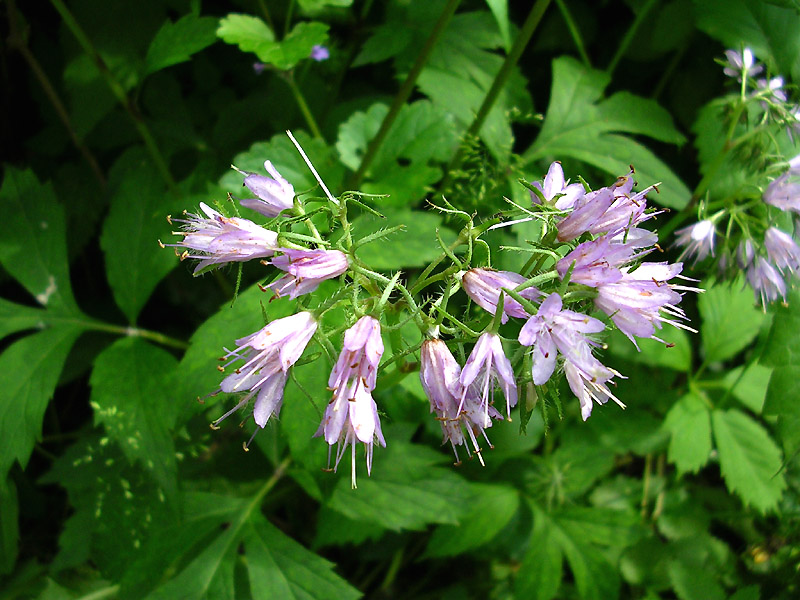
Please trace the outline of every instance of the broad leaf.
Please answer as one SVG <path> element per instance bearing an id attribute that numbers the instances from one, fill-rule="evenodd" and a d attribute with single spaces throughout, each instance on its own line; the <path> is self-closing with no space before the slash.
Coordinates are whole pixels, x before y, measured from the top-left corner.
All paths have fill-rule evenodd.
<path id="1" fill-rule="evenodd" d="M 17 332 L 29 329 L 34 329 L 39 327 L 46 322 L 51 315 L 48 311 L 19 304 L 0 298 L 0 339 Z"/>
<path id="2" fill-rule="evenodd" d="M 79 313 L 71 290 L 67 260 L 67 250 L 64 211 L 57 201 L 51 184 L 40 184 L 32 171 L 20 171 L 8 166 L 0 191 L 0 203 L 6 219 L 3 235 L 0 239 L 0 262 L 6 270 L 26 288 L 39 304 L 59 313 Z"/>
<path id="3" fill-rule="evenodd" d="M 748 346 L 758 333 L 764 319 L 764 314 L 755 308 L 751 291 L 735 282 L 730 284 L 719 284 L 707 287 L 706 292 L 699 297 L 698 304 L 702 320 L 701 333 L 706 362 L 716 362 L 731 358 Z"/>
<path id="4" fill-rule="evenodd" d="M 712 413 L 712 425 L 722 473 L 728 489 L 737 493 L 747 505 L 751 505 L 762 512 L 774 509 L 780 499 L 786 484 L 781 469 L 781 453 L 764 428 L 750 417 L 737 410 L 721 411 L 717 410 Z"/>
<path id="5" fill-rule="evenodd" d="M 174 387 L 169 382 L 177 361 L 171 354 L 140 339 L 126 338 L 118 341 L 101 352 L 95 361 L 90 383 L 92 387 L 91 403 L 95 413 L 95 424 L 102 423 L 109 437 L 120 446 L 130 462 L 138 462 L 155 476 L 156 480 L 169 496 L 174 497 L 177 492 L 175 451 L 171 433 L 177 409 L 172 391 Z"/>
<path id="6" fill-rule="evenodd" d="M 800 328 L 800 292 L 794 291 L 789 294 L 788 305 L 778 305 L 771 308 L 774 312 L 774 318 L 765 349 L 760 359 L 762 363 L 768 366 L 800 366 L 800 336 L 796 335 Z"/>
<path id="7" fill-rule="evenodd" d="M 711 453 L 711 425 L 709 408 L 698 395 L 690 393 L 684 397 L 671 408 L 664 422 L 664 428 L 671 432 L 671 436 L 668 453 L 668 460 L 675 464 L 679 473 L 696 472 L 708 463 Z"/>
<path id="8" fill-rule="evenodd" d="M 555 541 L 553 531 L 554 526 L 546 513 L 534 505 L 533 509 L 534 519 L 534 528 L 515 581 L 515 591 L 518 598 L 529 598 L 533 600 L 550 600 L 555 597 L 561 584 L 562 576 L 563 553 L 559 544 Z"/>
<path id="9" fill-rule="evenodd" d="M 732 394 L 745 406 L 755 413 L 760 415 L 764 405 L 767 389 L 773 370 L 755 362 L 745 368 L 744 366 L 733 369 L 727 373 L 723 379 L 730 387 Z"/>
<path id="10" fill-rule="evenodd" d="M 669 578 L 678 597 L 682 600 L 723 600 L 727 597 L 720 585 L 709 575 L 708 570 L 699 565 L 690 564 L 677 560 L 672 560 L 668 567 Z"/>
<path id="11" fill-rule="evenodd" d="M 618 134 L 625 133 L 644 135 L 668 143 L 681 144 L 685 138 L 674 128 L 670 115 L 656 103 L 622 91 L 602 101 L 603 92 L 610 82 L 606 73 L 589 69 L 571 58 L 565 57 L 553 61 L 553 82 L 550 100 L 543 127 L 534 143 L 523 155 L 526 162 L 572 157 L 592 165 L 616 176 L 624 175 L 632 164 L 636 170 L 637 180 L 646 185 L 661 182 L 658 195 L 652 194 L 650 198 L 665 206 L 679 209 L 688 203 L 692 193 L 669 168 L 645 147 L 632 139 Z"/>
<path id="12" fill-rule="evenodd" d="M 170 21 L 165 22 L 149 46 L 146 59 L 146 69 L 148 74 L 178 63 L 188 61 L 192 55 L 213 44 L 217 38 L 216 32 L 218 25 L 217 19 L 210 17 L 199 17 L 194 14 L 187 14 L 174 23 Z"/>
<path id="13" fill-rule="evenodd" d="M 787 454 L 796 452 L 800 446 L 800 388 L 797 383 L 800 379 L 800 365 L 796 366 L 783 366 L 774 369 L 770 378 L 763 407 L 763 415 L 777 418 L 777 431 Z"/>
<path id="14" fill-rule="evenodd" d="M 274 47 L 275 41 L 274 34 L 264 21 L 257 17 L 243 14 L 232 13 L 220 19 L 216 35 L 226 43 L 238 45 L 243 52 L 253 52 L 257 54 L 262 51 Z"/>

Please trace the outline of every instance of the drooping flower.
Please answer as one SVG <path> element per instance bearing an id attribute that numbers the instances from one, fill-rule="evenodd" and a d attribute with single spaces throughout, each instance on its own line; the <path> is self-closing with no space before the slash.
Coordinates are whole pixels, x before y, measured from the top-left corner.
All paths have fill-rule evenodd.
<path id="1" fill-rule="evenodd" d="M 756 80 L 756 87 L 764 93 L 764 96 L 768 101 L 787 102 L 787 96 L 784 87 L 785 83 L 783 77 L 778 76 L 768 80 L 764 78 Z M 764 109 L 769 107 L 764 103 Z"/>
<path id="2" fill-rule="evenodd" d="M 465 429 L 482 465 L 484 463 L 477 436 L 482 435 L 491 449 L 492 446 L 484 430 L 491 427 L 493 418 L 503 418 L 493 406 L 488 406 L 488 412 L 482 408 L 476 395 L 470 390 L 462 395 L 463 387 L 460 381 L 461 369 L 444 341 L 437 339 L 428 339 L 423 342 L 420 352 L 420 379 L 431 406 L 431 412 L 435 413 L 443 431 L 443 443 L 450 442 L 456 458 L 456 464 L 460 463 L 456 446 L 464 444 L 469 456 L 470 449 L 463 433 Z"/>
<path id="3" fill-rule="evenodd" d="M 800 214 L 800 168 L 790 168 L 790 170 L 777 178 L 769 184 L 762 197 L 764 202 L 769 205 L 774 206 L 784 211 L 793 211 Z"/>
<path id="4" fill-rule="evenodd" d="M 266 287 L 273 290 L 278 297 L 288 294 L 293 299 L 301 295 L 314 291 L 322 281 L 339 276 L 347 270 L 348 266 L 347 256 L 339 250 L 325 250 L 321 249 L 307 250 L 280 248 L 281 255 L 273 258 L 269 263 L 287 273 Z"/>
<path id="5" fill-rule="evenodd" d="M 330 55 L 329 49 L 323 45 L 318 44 L 313 46 L 310 54 L 310 58 L 318 62 L 323 61 L 329 59 Z"/>
<path id="6" fill-rule="evenodd" d="M 755 58 L 750 48 L 744 48 L 741 53 L 734 50 L 726 50 L 725 54 L 727 61 L 727 65 L 723 70 L 724 74 L 730 77 L 736 78 L 741 82 L 743 75 L 750 78 L 762 72 L 763 67 L 755 62 Z"/>
<path id="7" fill-rule="evenodd" d="M 578 199 L 580 199 L 585 193 L 585 189 L 581 183 L 576 183 L 568 184 L 564 177 L 563 169 L 560 162 L 554 161 L 550 166 L 543 182 L 533 182 L 532 186 L 536 188 L 540 191 L 546 202 L 552 205 L 559 210 L 566 210 L 572 208 Z M 532 204 L 539 204 L 540 200 L 539 196 L 532 192 L 531 193 Z"/>
<path id="8" fill-rule="evenodd" d="M 493 403 L 493 393 L 495 386 L 501 387 L 506 399 L 507 416 L 510 420 L 510 408 L 517 405 L 517 388 L 511 363 L 505 355 L 499 335 L 489 332 L 481 334 L 460 374 L 459 381 L 462 387 L 461 404 L 465 402 L 468 390 L 472 389 L 480 401 L 480 405 L 488 418 L 488 409 Z"/>
<path id="9" fill-rule="evenodd" d="M 706 219 L 676 231 L 677 238 L 676 243 L 684 248 L 680 258 L 690 258 L 695 255 L 695 261 L 701 261 L 709 255 L 714 256 L 715 234 L 716 233 L 713 221 Z"/>
<path id="10" fill-rule="evenodd" d="M 637 256 L 642 256 L 642 251 L 637 255 L 638 242 L 631 240 L 626 243 L 615 243 L 613 239 L 608 236 L 603 236 L 580 244 L 572 251 L 556 263 L 556 268 L 562 280 L 572 266 L 570 281 L 593 287 L 619 280 L 622 276 L 620 267 L 627 264 Z"/>
<path id="11" fill-rule="evenodd" d="M 576 203 L 572 212 L 557 224 L 558 232 L 557 239 L 562 242 L 570 241 L 579 237 L 590 229 L 606 212 L 614 201 L 614 193 L 612 188 L 606 187 L 590 192 L 584 196 Z"/>
<path id="12" fill-rule="evenodd" d="M 226 217 L 200 202 L 200 208 L 206 217 L 184 212 L 186 219 L 169 219 L 170 223 L 183 223 L 183 230 L 174 233 L 185 237 L 178 244 L 162 244 L 162 246 L 182 247 L 188 249 L 180 255 L 181 260 L 188 258 L 199 260 L 194 272 L 196 273 L 211 265 L 223 264 L 231 262 L 241 262 L 256 258 L 271 257 L 278 248 L 277 241 L 277 233 L 264 228 L 246 219 L 235 217 Z M 190 249 L 200 254 L 189 253 Z"/>
<path id="13" fill-rule="evenodd" d="M 212 423 L 213 427 L 238 409 L 244 407 L 253 396 L 257 394 L 254 409 L 254 419 L 262 429 L 272 415 L 278 416 L 282 405 L 283 393 L 288 371 L 302 355 L 305 348 L 317 329 L 317 322 L 310 312 L 301 312 L 291 316 L 275 320 L 260 330 L 236 341 L 237 347 L 233 350 L 227 352 L 223 359 L 232 363 L 243 361 L 236 369 L 221 382 L 220 391 L 231 394 L 239 392 L 247 392 L 236 407 Z"/>
<path id="14" fill-rule="evenodd" d="M 794 240 L 792 236 L 774 227 L 769 227 L 765 233 L 764 243 L 769 259 L 781 272 L 787 270 L 793 273 L 800 268 L 800 248 Z"/>
<path id="15" fill-rule="evenodd" d="M 343 348 L 329 378 L 328 386 L 333 392 L 333 396 L 325 411 L 323 419 L 314 437 L 322 436 L 331 447 L 337 443 L 335 471 L 348 445 L 352 447 L 352 487 L 356 487 L 355 453 L 357 442 L 365 443 L 367 471 L 371 474 L 373 447 L 375 441 L 385 448 L 386 444 L 382 433 L 376 404 L 371 395 L 376 383 L 377 369 L 384 349 L 379 322 L 371 316 L 364 316 L 345 332 Z"/>
<path id="16" fill-rule="evenodd" d="M 461 281 L 463 289 L 472 300 L 482 308 L 493 315 L 496 311 L 500 293 L 503 288 L 512 290 L 526 281 L 525 277 L 517 273 L 509 271 L 501 271 L 485 268 L 473 268 L 464 274 Z M 528 318 L 528 314 L 518 302 L 506 294 L 504 297 L 502 323 L 506 323 L 509 316 L 517 318 Z M 519 292 L 520 296 L 532 301 L 537 300 L 542 294 L 534 287 L 530 287 Z"/>
<path id="17" fill-rule="evenodd" d="M 775 300 L 780 296 L 785 302 L 786 292 L 786 285 L 779 271 L 774 267 L 763 257 L 759 255 L 748 269 L 746 275 L 748 281 L 755 294 L 757 300 L 761 301 L 763 307 Z"/>
<path id="18" fill-rule="evenodd" d="M 750 238 L 745 238 L 738 245 L 736 253 L 737 263 L 740 269 L 744 270 L 752 263 L 755 253 L 754 245 Z"/>
<path id="19" fill-rule="evenodd" d="M 275 217 L 283 211 L 292 208 L 295 194 L 293 186 L 284 178 L 280 174 L 268 159 L 264 164 L 265 169 L 272 177 L 253 173 L 247 173 L 242 184 L 258 197 L 254 199 L 243 199 L 239 202 L 244 206 L 268 217 Z"/>

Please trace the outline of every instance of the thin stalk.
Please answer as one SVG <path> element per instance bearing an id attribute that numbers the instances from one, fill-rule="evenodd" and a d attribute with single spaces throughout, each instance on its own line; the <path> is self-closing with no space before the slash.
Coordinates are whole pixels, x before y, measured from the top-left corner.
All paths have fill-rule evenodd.
<path id="1" fill-rule="evenodd" d="M 637 13 L 633 22 L 625 34 L 615 54 L 607 67 L 606 72 L 609 76 L 612 75 L 618 64 L 628 49 L 640 27 L 649 13 L 656 3 L 657 0 L 648 0 L 642 7 L 640 11 Z"/>
<path id="2" fill-rule="evenodd" d="M 463 139 L 466 140 L 477 135 L 505 85 L 513 70 L 541 20 L 551 0 L 537 0 L 528 15 L 510 51 L 497 74 L 480 107 L 473 122 L 464 134 Z M 446 175 L 439 187 L 440 190 L 444 189 L 450 182 L 453 173 L 462 164 L 465 145 L 462 143 L 446 170 Z"/>
<path id="3" fill-rule="evenodd" d="M 584 45 L 581 34 L 568 9 L 564 1 L 565 0 L 556 0 L 557 7 L 561 13 L 566 25 L 575 44 L 582 61 L 589 68 L 591 68 L 591 62 Z"/>
<path id="4" fill-rule="evenodd" d="M 321 131 L 300 89 L 295 80 L 293 72 L 289 72 L 283 77 L 289 86 L 297 104 L 313 136 L 318 139 L 324 139 Z"/>
<path id="5" fill-rule="evenodd" d="M 441 14 L 401 87 L 395 97 L 390 108 L 375 137 L 371 140 L 356 172 L 351 178 L 347 185 L 347 189 L 357 189 L 385 139 L 390 129 L 412 92 L 416 82 L 433 49 L 461 1 L 462 0 L 449 0 Z"/>
<path id="6" fill-rule="evenodd" d="M 265 18 L 265 20 L 272 31 L 275 32 L 275 27 L 269 11 L 264 1 L 265 0 L 257 0 L 260 9 Z"/>
<path id="7" fill-rule="evenodd" d="M 75 18 L 62 0 L 50 0 L 52 5 L 60 15 L 66 25 L 88 56 L 92 59 L 109 88 L 131 118 L 151 157 L 157 169 L 167 185 L 173 193 L 177 194 L 178 190 L 163 156 L 155 140 L 141 115 L 132 103 L 125 90 L 110 71 L 102 58 Z"/>

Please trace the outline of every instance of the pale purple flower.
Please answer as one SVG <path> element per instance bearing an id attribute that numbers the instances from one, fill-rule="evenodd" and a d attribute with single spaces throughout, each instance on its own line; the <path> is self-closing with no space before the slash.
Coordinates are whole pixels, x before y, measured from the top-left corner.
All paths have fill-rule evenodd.
<path id="1" fill-rule="evenodd" d="M 292 209 L 295 195 L 293 186 L 284 178 L 280 174 L 268 159 L 264 164 L 265 169 L 272 177 L 253 173 L 247 173 L 242 184 L 258 197 L 254 199 L 244 199 L 240 201 L 242 205 L 268 217 L 275 217 L 283 211 Z"/>
<path id="2" fill-rule="evenodd" d="M 603 283 L 610 283 L 621 278 L 622 274 L 619 268 L 644 253 L 635 254 L 638 246 L 634 243 L 616 243 L 607 236 L 602 236 L 593 240 L 581 243 L 572 251 L 556 263 L 556 270 L 563 279 L 570 268 L 574 265 L 569 281 L 595 287 Z"/>
<path id="3" fill-rule="evenodd" d="M 756 79 L 756 85 L 758 89 L 765 92 L 765 98 L 769 101 L 787 102 L 787 97 L 783 88 L 785 83 L 783 77 L 778 76 L 768 80 L 766 79 Z M 766 102 L 764 105 L 765 109 L 767 108 Z"/>
<path id="4" fill-rule="evenodd" d="M 323 419 L 314 437 L 322 435 L 330 446 L 337 444 L 335 471 L 348 445 L 352 447 L 352 486 L 356 488 L 356 472 L 355 463 L 356 443 L 365 443 L 367 471 L 371 475 L 373 445 L 376 440 L 382 447 L 386 445 L 381 429 L 377 408 L 371 394 L 376 384 L 377 369 L 384 350 L 379 321 L 369 316 L 364 316 L 345 332 L 343 348 L 329 378 L 328 386 L 333 392 L 333 396 L 325 411 Z"/>
<path id="5" fill-rule="evenodd" d="M 597 380 L 587 377 L 586 373 L 569 361 L 565 361 L 564 365 L 564 369 L 568 384 L 572 392 L 579 400 L 582 418 L 585 422 L 592 413 L 593 405 L 593 400 L 604 405 L 610 399 L 614 400 L 623 410 L 625 406 L 608 388 L 605 381 Z"/>
<path id="6" fill-rule="evenodd" d="M 199 260 L 195 273 L 211 265 L 245 261 L 256 258 L 271 257 L 278 248 L 277 241 L 277 233 L 266 229 L 246 219 L 235 217 L 226 217 L 200 202 L 200 208 L 206 217 L 184 212 L 186 219 L 168 219 L 173 222 L 183 223 L 183 230 L 174 234 L 184 236 L 183 240 L 176 244 L 166 244 L 162 246 L 183 247 L 187 249 L 180 256 L 181 260 L 188 258 Z M 190 249 L 199 253 L 189 253 Z"/>
<path id="7" fill-rule="evenodd" d="M 533 181 L 532 186 L 539 190 L 547 203 L 552 205 L 559 210 L 566 210 L 572 208 L 578 199 L 584 196 L 585 190 L 581 183 L 574 183 L 570 184 L 565 180 L 563 170 L 560 162 L 556 161 L 551 164 L 545 177 L 542 183 Z M 540 203 L 540 197 L 531 191 L 531 198 L 534 205 Z"/>
<path id="8" fill-rule="evenodd" d="M 482 408 L 476 395 L 468 389 L 460 411 L 463 387 L 460 382 L 461 369 L 444 341 L 437 339 L 428 339 L 423 342 L 420 352 L 420 379 L 424 390 L 430 401 L 431 412 L 435 413 L 443 432 L 443 443 L 450 442 L 456 458 L 456 464 L 460 464 L 456 446 L 463 444 L 470 456 L 470 449 L 463 432 L 465 428 L 482 465 L 484 463 L 477 435 L 482 435 L 491 449 L 492 446 L 484 430 L 492 425 L 491 418 L 503 418 L 494 407 L 488 407 L 488 414 Z"/>
<path id="9" fill-rule="evenodd" d="M 755 250 L 751 238 L 745 238 L 738 245 L 736 253 L 737 263 L 741 270 L 745 270 L 752 262 L 755 254 Z"/>
<path id="10" fill-rule="evenodd" d="M 614 201 L 614 190 L 608 186 L 598 190 L 590 192 L 577 201 L 572 212 L 558 223 L 557 227 L 558 231 L 557 239 L 562 242 L 570 241 L 589 231 L 592 226 L 605 214 Z"/>
<path id="11" fill-rule="evenodd" d="M 677 238 L 676 244 L 685 247 L 680 258 L 690 258 L 695 255 L 695 261 L 701 261 L 709 255 L 714 256 L 715 234 L 716 233 L 714 224 L 710 219 L 705 219 L 694 224 L 676 231 Z"/>
<path id="12" fill-rule="evenodd" d="M 253 70 L 256 75 L 260 75 L 266 68 L 266 64 L 262 62 L 258 61 L 253 63 L 252 68 L 253 66 Z"/>
<path id="13" fill-rule="evenodd" d="M 790 168 L 790 170 L 772 181 L 768 186 L 763 195 L 763 201 L 767 204 L 778 208 L 784 211 L 793 211 L 800 214 L 800 169 Z"/>
<path id="14" fill-rule="evenodd" d="M 318 44 L 313 46 L 310 54 L 310 58 L 318 62 L 326 60 L 330 57 L 330 53 L 328 48 L 323 45 Z"/>
<path id="15" fill-rule="evenodd" d="M 657 215 L 662 211 L 647 212 L 646 195 L 656 187 L 652 186 L 631 196 L 626 184 L 623 188 L 616 190 L 614 201 L 608 209 L 589 229 L 590 233 L 596 234 L 607 233 L 622 233 L 626 230 L 634 229 L 636 225 Z M 632 176 L 628 175 L 626 179 L 632 182 Z"/>
<path id="16" fill-rule="evenodd" d="M 221 382 L 219 391 L 231 394 L 239 392 L 248 392 L 236 407 L 212 423 L 212 428 L 238 409 L 244 407 L 253 396 L 257 394 L 253 412 L 256 423 L 263 429 L 271 415 L 278 416 L 281 408 L 284 388 L 288 371 L 298 361 L 317 328 L 317 322 L 310 312 L 301 312 L 291 316 L 275 320 L 260 330 L 246 337 L 236 340 L 237 348 L 227 352 L 223 359 L 231 362 L 244 361 L 236 369 Z"/>
<path id="17" fill-rule="evenodd" d="M 769 303 L 775 300 L 780 296 L 785 302 L 786 292 L 786 285 L 780 272 L 763 257 L 757 257 L 753 264 L 747 270 L 746 277 L 758 300 L 760 299 L 764 308 Z"/>
<path id="18" fill-rule="evenodd" d="M 280 248 L 281 255 L 273 258 L 269 263 L 287 273 L 266 287 L 272 289 L 278 297 L 288 294 L 293 299 L 301 295 L 314 291 L 322 281 L 339 276 L 348 269 L 348 258 L 343 252 L 336 250 L 325 250 L 321 249 L 307 250 Z"/>
<path id="19" fill-rule="evenodd" d="M 744 48 L 741 53 L 734 50 L 728 50 L 724 52 L 727 60 L 727 66 L 722 70 L 726 76 L 737 78 L 740 82 L 743 75 L 749 78 L 754 76 L 762 72 L 763 67 L 755 62 L 755 58 L 752 52 L 749 48 Z"/>
<path id="20" fill-rule="evenodd" d="M 787 270 L 793 273 L 800 268 L 800 248 L 794 240 L 792 236 L 774 227 L 769 227 L 765 233 L 764 243 L 769 259 L 781 272 Z"/>
<path id="21" fill-rule="evenodd" d="M 462 386 L 461 405 L 463 406 L 468 390 L 472 390 L 480 399 L 480 404 L 484 412 L 488 417 L 488 409 L 493 403 L 493 393 L 496 386 L 501 388 L 506 399 L 507 416 L 510 420 L 510 408 L 517 405 L 517 388 L 511 363 L 505 355 L 500 337 L 494 333 L 486 332 L 481 335 L 475 345 L 460 374 L 459 381 Z"/>
<path id="22" fill-rule="evenodd" d="M 525 277 L 517 273 L 509 271 L 501 271 L 485 268 L 473 268 L 464 274 L 461 281 L 463 289 L 472 300 L 482 308 L 493 315 L 496 311 L 500 293 L 503 288 L 512 290 L 526 281 Z M 528 318 L 529 316 L 521 304 L 506 294 L 504 297 L 502 323 L 506 323 L 509 316 L 517 318 Z M 519 292 L 520 296 L 531 301 L 537 300 L 542 294 L 534 287 L 529 287 Z"/>

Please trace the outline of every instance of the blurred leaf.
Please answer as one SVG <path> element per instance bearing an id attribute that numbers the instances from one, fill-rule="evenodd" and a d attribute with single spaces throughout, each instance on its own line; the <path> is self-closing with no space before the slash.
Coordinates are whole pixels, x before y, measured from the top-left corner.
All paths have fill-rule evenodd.
<path id="1" fill-rule="evenodd" d="M 387 218 L 380 220 L 370 215 L 364 214 L 353 220 L 352 225 L 353 229 L 363 236 L 399 225 L 404 225 L 406 229 L 394 233 L 389 237 L 359 248 L 358 254 L 370 268 L 384 271 L 412 267 L 423 267 L 443 253 L 435 234 L 437 227 L 445 245 L 455 241 L 456 234 L 442 225 L 442 218 L 431 211 L 391 210 L 380 209 Z"/>
<path id="2" fill-rule="evenodd" d="M 487 3 L 496 21 L 501 34 L 506 52 L 510 50 L 512 42 L 511 40 L 510 27 L 508 15 L 508 0 L 487 0 Z"/>
<path id="3" fill-rule="evenodd" d="M 734 282 L 730 284 L 719 284 L 706 287 L 706 292 L 699 297 L 698 305 L 702 320 L 701 333 L 706 362 L 716 362 L 731 358 L 748 346 L 758 333 L 764 319 L 764 314 L 755 308 L 751 291 Z"/>
<path id="4" fill-rule="evenodd" d="M 40 435 L 44 413 L 53 394 L 68 353 L 83 329 L 73 325 L 47 329 L 16 341 L 0 355 L 0 437 L 4 441 L 0 446 L 0 477 L 4 477 L 16 459 L 23 468 L 27 463 L 36 440 Z"/>
<path id="5" fill-rule="evenodd" d="M 36 329 L 48 324 L 57 318 L 48 311 L 10 302 L 0 297 L 0 339 L 17 332 L 29 329 Z"/>
<path id="6" fill-rule="evenodd" d="M 625 174 L 632 163 L 636 170 L 637 180 L 647 185 L 661 181 L 658 194 L 651 194 L 651 199 L 671 208 L 681 208 L 689 202 L 691 192 L 672 171 L 649 150 L 634 140 L 613 132 L 644 135 L 666 143 L 681 144 L 685 138 L 675 129 L 670 115 L 654 101 L 634 96 L 626 92 L 619 92 L 605 100 L 600 99 L 610 80 L 605 73 L 588 69 L 572 58 L 563 57 L 553 61 L 553 82 L 550 102 L 541 131 L 533 144 L 523 155 L 526 162 L 554 158 L 572 157 L 601 169 L 614 176 Z"/>
<path id="7" fill-rule="evenodd" d="M 555 597 L 561 584 L 563 564 L 563 555 L 560 545 L 554 541 L 553 524 L 543 511 L 533 504 L 534 526 L 527 550 L 522 560 L 515 582 L 514 589 L 518 598 L 528 598 L 532 600 L 550 600 Z"/>
<path id="8" fill-rule="evenodd" d="M 95 424 L 102 423 L 109 437 L 119 445 L 130 462 L 140 462 L 145 469 L 151 472 L 168 497 L 174 498 L 177 493 L 177 468 L 171 430 L 175 420 L 176 408 L 172 391 L 174 387 L 171 378 L 177 361 L 171 354 L 140 339 L 130 337 L 121 339 L 102 351 L 95 361 L 90 381 L 92 388 L 91 403 L 94 410 Z"/>
<path id="9" fill-rule="evenodd" d="M 454 556 L 478 548 L 493 539 L 508 523 L 516 512 L 519 504 L 519 495 L 513 488 L 499 485 L 482 485 L 475 484 L 471 486 L 474 496 L 469 503 L 470 509 L 460 520 L 460 525 L 445 525 L 437 527 L 430 539 L 424 554 L 427 557 L 435 557 Z"/>
<path id="10" fill-rule="evenodd" d="M 218 20 L 212 17 L 200 17 L 191 13 L 184 16 L 176 22 L 166 21 L 149 46 L 146 59 L 146 72 L 149 74 L 172 65 L 187 61 L 196 53 L 213 44 L 217 38 Z"/>
<path id="11" fill-rule="evenodd" d="M 796 335 L 800 328 L 800 291 L 793 290 L 789 296 L 787 306 L 778 304 L 772 307 L 774 318 L 769 334 L 765 350 L 760 358 L 760 362 L 768 366 L 800 366 L 800 336 Z"/>
<path id="12" fill-rule="evenodd" d="M 304 13 L 311 14 L 315 14 L 327 8 L 342 8 L 351 6 L 353 4 L 353 0 L 298 0 L 298 3 Z"/>
<path id="13" fill-rule="evenodd" d="M 782 366 L 774 369 L 770 378 L 763 407 L 764 416 L 777 418 L 777 429 L 779 437 L 787 454 L 796 452 L 800 445 L 800 389 L 797 384 L 800 379 L 800 365 L 798 366 Z"/>
<path id="14" fill-rule="evenodd" d="M 257 17 L 243 14 L 231 13 L 221 19 L 215 35 L 227 43 L 238 45 L 243 52 L 253 52 L 257 54 L 261 51 L 273 48 L 275 44 L 274 34 L 265 22 Z"/>
<path id="15" fill-rule="evenodd" d="M 352 519 L 359 519 L 378 524 L 390 530 L 422 530 L 429 524 L 457 524 L 469 511 L 467 503 L 473 496 L 472 486 L 450 469 L 435 466 L 445 458 L 433 450 L 423 446 L 393 440 L 385 449 L 377 448 L 371 477 L 360 476 L 357 489 L 351 489 L 350 478 L 340 477 L 327 506 Z M 351 466 L 343 463 L 345 469 Z"/>
<path id="16" fill-rule="evenodd" d="M 772 368 L 763 366 L 756 361 L 748 366 L 741 366 L 727 372 L 722 380 L 732 388 L 731 393 L 745 406 L 755 413 L 760 414 L 764 406 L 765 396 L 772 372 Z"/>
<path id="17" fill-rule="evenodd" d="M 708 570 L 701 565 L 687 564 L 678 560 L 672 560 L 668 567 L 669 576 L 677 596 L 682 600 L 723 600 L 727 597 L 720 585 L 709 575 Z"/>
<path id="18" fill-rule="evenodd" d="M 15 483 L 4 476 L 0 481 L 0 574 L 8 574 L 13 570 L 18 555 L 19 531 L 18 519 L 19 515 L 18 497 Z"/>
<path id="19" fill-rule="evenodd" d="M 74 314 L 79 312 L 72 294 L 67 261 L 67 250 L 64 211 L 57 201 L 51 184 L 40 184 L 32 171 L 22 171 L 7 166 L 0 193 L 0 204 L 8 221 L 0 238 L 0 263 L 15 279 L 21 283 L 40 304 L 55 312 Z"/>
<path id="20" fill-rule="evenodd" d="M 368 540 L 377 541 L 386 533 L 386 529 L 377 523 L 364 521 L 356 518 L 352 519 L 323 505 L 318 514 L 318 520 L 314 542 L 314 547 L 323 547 L 332 545 L 361 544 Z"/>
<path id="21" fill-rule="evenodd" d="M 708 463 L 711 453 L 711 426 L 709 409 L 702 399 L 693 393 L 689 393 L 685 396 L 671 408 L 664 421 L 664 428 L 672 433 L 668 453 L 668 460 L 675 464 L 680 474 L 691 472 L 695 473 Z"/>
<path id="22" fill-rule="evenodd" d="M 765 429 L 750 417 L 737 410 L 722 411 L 717 410 L 712 413 L 712 425 L 720 462 L 720 467 L 728 489 L 737 493 L 747 505 L 751 505 L 762 512 L 774 509 L 780 499 L 786 484 L 781 468 L 781 453 Z"/>
<path id="23" fill-rule="evenodd" d="M 662 367 L 684 372 L 689 370 L 691 365 L 691 348 L 690 337 L 684 330 L 670 326 L 668 326 L 657 332 L 658 336 L 670 345 L 666 345 L 653 339 L 637 339 L 640 351 L 618 330 L 612 331 L 608 341 L 609 353 L 630 361 L 656 367 Z"/>
<path id="24" fill-rule="evenodd" d="M 106 271 L 116 302 L 131 323 L 135 323 L 140 312 L 157 285 L 178 263 L 172 249 L 161 248 L 158 243 L 159 238 L 168 243 L 173 242 L 172 227 L 166 220 L 169 214 L 178 210 L 182 203 L 179 199 L 169 196 L 160 177 L 147 159 L 129 154 L 126 161 L 118 163 L 117 168 L 121 181 L 110 200 L 110 211 L 104 223 L 100 243 L 105 256 Z"/>

